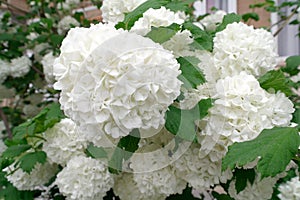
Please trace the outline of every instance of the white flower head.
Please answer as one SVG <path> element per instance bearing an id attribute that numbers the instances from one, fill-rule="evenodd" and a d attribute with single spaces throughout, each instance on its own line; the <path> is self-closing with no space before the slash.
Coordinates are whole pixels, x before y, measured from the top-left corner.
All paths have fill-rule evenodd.
<path id="1" fill-rule="evenodd" d="M 55 183 L 58 187 L 60 192 L 70 200 L 74 200 L 81 199 L 79 200 L 101 199 L 105 196 L 107 191 L 113 186 L 114 180 L 112 176 L 108 171 L 106 163 L 102 161 L 82 156 L 78 156 L 72 158 L 67 164 L 65 168 L 60 172 L 58 173 L 56 178 Z"/>
<path id="2" fill-rule="evenodd" d="M 2 84 L 10 73 L 10 67 L 11 69 L 10 63 L 3 60 L 0 60 L 0 84 Z"/>
<path id="3" fill-rule="evenodd" d="M 145 36 L 149 31 L 150 33 L 151 27 L 153 27 L 168 26 L 174 23 L 181 24 L 185 21 L 184 20 L 180 14 L 181 13 L 176 13 L 164 7 L 159 8 L 161 9 L 155 9 L 151 8 L 147 10 L 147 11 L 143 13 L 143 17 L 139 18 L 139 20 L 135 22 L 134 26 L 131 28 L 131 32 L 134 32 L 140 35 Z"/>
<path id="4" fill-rule="evenodd" d="M 147 0 L 104 0 L 102 4 L 101 10 L 103 19 L 104 22 L 117 23 L 123 21 L 126 13 L 128 13 L 132 11 L 140 5 L 146 1 Z"/>
<path id="5" fill-rule="evenodd" d="M 44 184 L 48 183 L 58 170 L 57 165 L 49 164 L 51 163 L 47 162 L 43 164 L 37 163 L 34 167 L 30 173 L 25 172 L 20 168 L 16 170 L 14 166 L 16 164 L 14 163 L 3 170 L 3 171 L 8 173 L 7 177 L 6 175 L 8 181 L 12 183 L 17 189 L 22 190 L 33 190 L 42 188 Z"/>
<path id="6" fill-rule="evenodd" d="M 295 177 L 285 183 L 282 183 L 278 188 L 278 189 L 280 193 L 279 195 L 278 193 L 278 197 L 282 200 L 287 200 L 300 199 L 300 181 L 298 176 Z"/>
<path id="7" fill-rule="evenodd" d="M 72 120 L 68 119 L 62 119 L 59 123 L 55 124 L 52 128 L 46 130 L 43 136 L 46 140 L 43 144 L 43 151 L 45 151 L 50 161 L 64 166 L 71 158 L 80 155 L 84 155 L 84 149 L 86 148 L 87 144 L 84 138 L 82 133 L 79 132 L 76 125 Z"/>
<path id="8" fill-rule="evenodd" d="M 46 81 L 49 83 L 53 83 L 55 80 L 53 73 L 53 68 L 54 62 L 56 58 L 56 57 L 52 55 L 54 54 L 51 52 L 47 54 L 43 57 L 43 58 L 41 62 L 43 66 L 43 70 L 45 77 Z"/>
<path id="9" fill-rule="evenodd" d="M 10 75 L 13 77 L 21 77 L 25 75 L 30 71 L 31 61 L 27 56 L 21 56 L 23 57 L 16 58 L 11 60 L 10 71 Z"/>
<path id="10" fill-rule="evenodd" d="M 57 26 L 57 30 L 59 34 L 65 34 L 71 27 L 72 26 L 80 26 L 80 23 L 74 18 L 70 16 L 66 16 L 64 17 L 59 21 Z"/>
<path id="11" fill-rule="evenodd" d="M 223 18 L 227 13 L 226 12 L 222 10 L 220 10 L 216 11 L 216 12 L 205 17 L 201 20 L 200 19 L 200 23 L 204 26 L 206 30 L 211 31 L 212 31 L 216 30 L 217 26 L 222 22 Z"/>
<path id="12" fill-rule="evenodd" d="M 276 64 L 276 59 L 277 55 L 276 50 L 276 44 L 275 39 L 270 32 L 262 29 L 256 29 L 243 23 L 235 23 L 230 24 L 222 31 L 217 33 L 214 39 L 213 60 L 214 66 L 220 78 L 224 78 L 227 76 L 231 76 L 239 74 L 241 71 L 245 71 L 250 74 L 258 77 L 264 74 L 268 71 L 275 68 Z"/>
<path id="13" fill-rule="evenodd" d="M 164 123 L 164 115 L 168 107 L 176 98 L 180 93 L 180 88 L 181 82 L 176 78 L 180 74 L 179 65 L 174 57 L 171 53 L 149 39 L 145 38 L 134 33 L 130 33 L 121 30 L 117 30 L 112 26 L 108 24 L 91 27 L 90 29 L 72 29 L 64 41 L 61 50 L 61 56 L 55 61 L 54 72 L 58 81 L 53 87 L 62 90 L 61 95 L 60 102 L 65 113 L 80 126 L 96 131 L 96 135 L 103 133 L 110 135 L 115 138 L 127 135 L 135 128 L 140 128 L 144 129 L 153 128 L 157 128 Z M 77 41 L 82 38 L 82 32 L 87 32 L 84 37 L 88 36 L 89 41 L 83 44 Z M 74 48 L 70 49 L 66 45 L 72 43 L 77 43 Z M 90 134 L 90 139 L 95 140 Z M 94 36 L 89 39 L 89 35 Z M 110 36 L 107 31 L 111 32 Z"/>

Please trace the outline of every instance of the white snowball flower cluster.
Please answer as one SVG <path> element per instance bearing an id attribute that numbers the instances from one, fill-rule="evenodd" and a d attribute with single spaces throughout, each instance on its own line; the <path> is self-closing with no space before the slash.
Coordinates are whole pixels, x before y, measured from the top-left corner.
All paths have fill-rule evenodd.
<path id="1" fill-rule="evenodd" d="M 275 39 L 270 32 L 263 29 L 254 29 L 253 26 L 249 26 L 243 23 L 235 23 L 229 24 L 223 31 L 216 33 L 214 40 L 213 58 L 216 69 L 219 73 L 220 78 L 223 78 L 227 76 L 232 76 L 238 74 L 242 71 L 245 71 L 257 77 L 262 75 L 276 66 L 276 44 Z"/>
<path id="2" fill-rule="evenodd" d="M 9 63 L 5 61 L 0 59 L 0 84 L 2 84 L 10 73 L 10 63 Z"/>
<path id="3" fill-rule="evenodd" d="M 66 118 L 67 119 L 62 119 L 59 123 L 55 124 L 52 128 L 46 130 L 43 135 L 46 141 L 43 144 L 43 151 L 45 151 L 49 160 L 54 163 L 56 163 L 64 166 L 71 158 L 80 155 L 84 155 L 84 151 L 87 146 L 87 143 L 84 138 L 82 133 L 79 132 L 75 123 L 71 120 Z"/>
<path id="4" fill-rule="evenodd" d="M 178 32 L 172 37 L 167 41 L 162 44 L 163 47 L 168 50 L 172 51 L 175 57 L 191 56 L 192 54 L 190 50 L 189 44 L 190 44 L 193 42 L 192 35 L 189 30 L 185 30 L 181 32 Z"/>
<path id="5" fill-rule="evenodd" d="M 107 191 L 113 186 L 114 180 L 112 176 L 108 171 L 106 163 L 103 161 L 98 160 L 82 156 L 77 156 L 79 157 L 74 157 L 68 162 L 66 167 L 61 171 L 57 174 L 57 177 L 55 183 L 58 187 L 60 192 L 70 200 L 79 200 L 101 199 L 105 196 Z"/>
<path id="6" fill-rule="evenodd" d="M 213 107 L 209 111 L 205 128 L 201 134 L 204 138 L 201 139 L 201 149 L 209 153 L 214 152 L 218 154 L 217 158 L 211 158 L 218 160 L 227 152 L 227 147 L 235 142 L 241 142 L 251 140 L 257 137 L 262 130 L 268 128 L 272 128 L 275 126 L 289 126 L 294 110 L 292 102 L 282 93 L 272 94 L 268 93 L 260 87 L 259 83 L 255 77 L 242 72 L 238 75 L 219 80 L 216 85 L 216 100 Z"/>
<path id="7" fill-rule="evenodd" d="M 151 27 L 169 26 L 170 25 L 174 23 L 181 24 L 185 21 L 180 13 L 176 13 L 164 7 L 159 8 L 161 9 L 155 9 L 151 8 L 147 10 L 147 11 L 143 13 L 143 17 L 139 18 L 139 20 L 135 22 L 134 26 L 131 29 L 131 31 L 143 36 L 144 36 L 149 32 L 151 31 Z"/>
<path id="8" fill-rule="evenodd" d="M 41 62 L 43 66 L 43 72 L 45 76 L 45 80 L 49 83 L 53 83 L 55 80 L 53 73 L 53 68 L 54 62 L 57 57 L 53 55 L 53 53 L 51 52 L 47 54 L 43 57 Z"/>
<path id="9" fill-rule="evenodd" d="M 231 182 L 228 191 L 231 197 L 237 200 L 258 200 L 256 199 L 263 200 L 267 200 L 271 199 L 273 192 L 273 187 L 279 178 L 278 176 L 274 177 L 266 177 L 262 179 L 261 178 L 260 174 L 258 174 L 255 178 L 254 183 L 252 184 L 248 181 L 245 189 L 238 193 L 237 192 L 235 188 L 235 180 Z"/>
<path id="10" fill-rule="evenodd" d="M 145 0 L 104 0 L 102 4 L 101 10 L 103 19 L 104 22 L 117 23 L 123 21 L 126 13 L 128 13 L 132 11 L 140 5 L 145 2 L 147 1 Z"/>
<path id="11" fill-rule="evenodd" d="M 192 144 L 190 148 L 178 159 L 171 165 L 175 168 L 175 172 L 177 176 L 182 178 L 189 183 L 189 185 L 198 190 L 209 189 L 211 185 L 217 184 L 221 182 L 225 182 L 232 177 L 232 173 L 228 170 L 222 173 L 221 170 L 221 162 L 219 161 L 215 162 L 211 160 L 208 156 L 203 155 L 200 150 L 200 145 Z"/>
<path id="12" fill-rule="evenodd" d="M 22 190 L 33 190 L 38 189 L 43 187 L 43 185 L 49 182 L 51 178 L 55 176 L 55 174 L 58 170 L 57 165 L 49 164 L 51 163 L 47 162 L 43 164 L 37 163 L 34 167 L 30 173 L 25 172 L 21 169 L 20 168 L 16 170 L 14 166 L 15 163 L 2 170 L 8 173 L 7 177 L 6 175 L 8 181 L 12 183 L 17 189 Z"/>
<path id="13" fill-rule="evenodd" d="M 10 69 L 10 75 L 13 77 L 21 77 L 25 75 L 30 71 L 31 61 L 27 56 L 23 56 L 11 60 Z"/>
<path id="14" fill-rule="evenodd" d="M 61 95 L 60 102 L 65 113 L 79 125 L 88 127 L 89 131 L 89 138 L 93 141 L 101 136 L 101 133 L 105 133 L 115 138 L 122 136 L 128 135 L 132 129 L 137 128 L 147 129 L 150 128 L 157 128 L 164 123 L 164 114 L 169 106 L 180 93 L 180 88 L 181 82 L 176 78 L 180 74 L 179 65 L 171 52 L 166 50 L 151 40 L 135 34 L 120 30 L 116 30 L 112 25 L 106 24 L 92 26 L 90 29 L 82 28 L 71 29 L 62 44 L 60 57 L 55 61 L 54 70 L 58 82 L 54 84 L 54 88 L 61 90 Z M 86 38 L 79 42 L 78 39 L 82 37 Z"/>
<path id="15" fill-rule="evenodd" d="M 58 22 L 57 29 L 58 33 L 60 34 L 64 34 L 73 26 L 75 27 L 80 26 L 80 23 L 74 18 L 70 16 L 65 16 Z"/>
<path id="16" fill-rule="evenodd" d="M 295 177 L 285 183 L 282 183 L 278 188 L 278 189 L 280 193 L 279 195 L 278 193 L 278 197 L 282 200 L 295 200 L 300 199 L 300 181 L 298 176 Z"/>
<path id="17" fill-rule="evenodd" d="M 220 10 L 216 11 L 216 12 L 205 17 L 201 20 L 200 19 L 200 24 L 204 26 L 206 30 L 211 31 L 215 31 L 218 25 L 222 22 L 223 18 L 227 13 L 226 12 L 222 10 Z"/>

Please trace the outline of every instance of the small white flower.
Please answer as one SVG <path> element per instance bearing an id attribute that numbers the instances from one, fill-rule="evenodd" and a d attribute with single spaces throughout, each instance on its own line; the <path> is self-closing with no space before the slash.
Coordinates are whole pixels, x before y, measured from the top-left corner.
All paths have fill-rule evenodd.
<path id="1" fill-rule="evenodd" d="M 25 75 L 30 71 L 31 61 L 27 56 L 21 56 L 23 57 L 16 58 L 11 60 L 10 71 L 10 75 L 13 77 L 21 77 Z"/>
<path id="2" fill-rule="evenodd" d="M 47 162 L 43 164 L 37 163 L 30 173 L 25 172 L 20 168 L 16 170 L 14 166 L 15 163 L 2 170 L 8 173 L 7 177 L 8 181 L 12 183 L 17 189 L 22 190 L 31 190 L 40 189 L 44 184 L 48 183 L 58 170 L 57 165 L 53 165 L 48 162 Z"/>
<path id="3" fill-rule="evenodd" d="M 64 166 L 71 158 L 80 155 L 84 155 L 84 150 L 88 144 L 84 139 L 83 134 L 79 132 L 75 124 L 72 120 L 68 119 L 62 119 L 59 123 L 55 124 L 52 128 L 46 130 L 43 136 L 46 140 L 43 144 L 43 150 L 47 153 L 47 157 L 48 157 L 50 161 Z"/>
<path id="4" fill-rule="evenodd" d="M 43 57 L 43 58 L 41 62 L 43 66 L 43 70 L 45 77 L 46 81 L 49 83 L 53 83 L 55 80 L 53 73 L 53 68 L 54 62 L 57 57 L 53 56 L 53 53 L 51 52 L 47 54 Z"/>
<path id="5" fill-rule="evenodd" d="M 131 28 L 131 32 L 134 32 L 140 35 L 145 36 L 149 31 L 150 33 L 151 27 L 153 27 L 168 26 L 174 23 L 181 24 L 185 21 L 184 20 L 181 15 L 163 7 L 159 8 L 161 9 L 155 9 L 151 8 L 147 10 L 147 11 L 143 13 L 143 17 L 139 18 L 139 20 L 135 22 L 134 26 Z"/>
<path id="6" fill-rule="evenodd" d="M 66 167 L 62 171 L 58 173 L 55 181 L 61 193 L 66 196 L 68 200 L 79 200 L 101 199 L 105 196 L 107 191 L 113 186 L 114 182 L 112 175 L 108 172 L 107 165 L 104 161 L 102 161 L 82 156 L 77 156 L 79 157 L 74 157 L 68 162 Z"/>
<path id="7" fill-rule="evenodd" d="M 293 178 L 285 183 L 282 183 L 278 188 L 278 190 L 280 191 L 280 195 L 279 193 L 278 196 L 281 200 L 296 200 L 300 199 L 300 184 L 299 177 L 297 176 Z"/>
<path id="8" fill-rule="evenodd" d="M 71 27 L 72 26 L 80 26 L 80 23 L 74 18 L 70 16 L 66 16 L 64 17 L 59 21 L 57 26 L 57 30 L 59 34 L 65 34 Z"/>
<path id="9" fill-rule="evenodd" d="M 200 19 L 200 24 L 202 24 L 205 28 L 206 30 L 211 31 L 215 31 L 218 25 L 222 22 L 223 18 L 227 13 L 226 12 L 222 10 L 220 10 L 216 11 L 216 12 L 205 17 L 201 20 Z"/>

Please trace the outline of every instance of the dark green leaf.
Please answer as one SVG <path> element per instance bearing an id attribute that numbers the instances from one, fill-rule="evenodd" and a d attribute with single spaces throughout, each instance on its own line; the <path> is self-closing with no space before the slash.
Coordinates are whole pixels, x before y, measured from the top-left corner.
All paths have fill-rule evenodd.
<path id="1" fill-rule="evenodd" d="M 164 6 L 167 8 L 175 12 L 180 11 L 189 12 L 189 11 L 191 8 L 191 6 L 189 6 L 197 0 L 172 0 L 171 2 Z"/>
<path id="2" fill-rule="evenodd" d="M 149 9 L 150 8 L 157 9 L 161 7 L 162 6 L 166 6 L 164 5 L 168 4 L 169 0 L 148 0 L 139 6 L 131 12 L 125 15 L 125 19 L 121 22 L 116 25 L 116 28 L 122 28 L 126 30 L 130 30 L 131 28 L 137 20 L 141 17 L 142 17 L 143 13 Z"/>
<path id="3" fill-rule="evenodd" d="M 180 80 L 184 83 L 184 87 L 187 88 L 197 88 L 197 86 L 205 82 L 206 82 L 204 75 L 198 67 L 198 63 L 201 61 L 195 57 L 181 57 L 177 59 L 180 65 L 180 69 L 182 72 L 182 73 L 179 77 Z"/>
<path id="4" fill-rule="evenodd" d="M 298 124 L 298 128 L 300 125 L 300 109 L 298 108 L 297 107 L 294 113 L 293 112 L 293 117 L 292 122 L 294 122 Z"/>
<path id="5" fill-rule="evenodd" d="M 240 22 L 242 18 L 240 15 L 234 13 L 230 13 L 230 14 L 225 15 L 221 24 L 217 27 L 216 32 L 219 32 L 225 29 L 227 25 L 235 22 Z"/>
<path id="6" fill-rule="evenodd" d="M 287 127 L 276 127 L 272 129 L 267 129 L 263 130 L 259 136 L 253 140 L 245 142 L 239 143 L 235 143 L 229 147 L 229 149 L 227 153 L 223 159 L 222 166 L 222 170 L 230 169 L 234 169 L 236 166 L 241 167 L 248 163 L 253 161 L 258 158 L 260 158 L 257 165 L 257 170 L 262 174 L 262 178 L 270 176 L 274 177 L 276 175 L 281 172 L 283 172 L 290 161 L 296 154 L 298 150 L 300 143 L 300 139 L 297 128 Z"/>
<path id="7" fill-rule="evenodd" d="M 152 27 L 150 32 L 145 36 L 148 37 L 155 42 L 162 44 L 163 43 L 167 41 L 177 33 L 180 29 L 180 25 L 176 24 L 173 24 L 167 27 L 161 27 L 155 28 L 157 27 Z"/>
<path id="8" fill-rule="evenodd" d="M 193 196 L 192 192 L 192 188 L 188 187 L 187 187 L 183 190 L 182 194 L 174 194 L 167 197 L 166 200 L 200 200 L 200 199 Z"/>
<path id="9" fill-rule="evenodd" d="M 246 188 L 248 180 L 252 185 L 254 183 L 255 177 L 256 174 L 254 169 L 235 169 L 234 175 L 236 182 L 235 181 L 235 186 L 237 193 L 237 194 L 242 191 Z"/>
<path id="10" fill-rule="evenodd" d="M 26 151 L 31 148 L 31 145 L 23 144 L 21 145 L 17 145 L 8 147 L 2 154 L 2 157 L 7 158 L 13 158 L 20 155 L 22 153 Z"/>
<path id="11" fill-rule="evenodd" d="M 120 140 L 108 164 L 109 164 L 109 169 L 111 173 L 115 173 L 117 174 L 122 170 L 122 166 L 123 162 L 124 161 L 128 160 L 132 155 L 138 148 L 138 144 L 140 140 L 140 134 L 138 129 L 134 129 L 130 134 L 120 139 Z"/>
<path id="12" fill-rule="evenodd" d="M 192 33 L 194 40 L 194 42 L 190 45 L 196 49 L 211 51 L 212 51 L 213 47 L 213 38 L 210 34 L 205 31 L 201 29 L 197 26 L 190 22 L 187 22 L 183 24 L 183 28 L 188 30 Z"/>
<path id="13" fill-rule="evenodd" d="M 252 13 L 247 13 L 242 15 L 243 22 L 244 21 L 246 22 L 250 19 L 254 19 L 252 20 L 258 21 L 260 19 L 258 14 L 254 12 L 250 12 Z"/>
<path id="14" fill-rule="evenodd" d="M 92 144 L 91 144 L 87 147 L 86 151 L 87 155 L 88 155 L 94 158 L 107 158 L 107 154 L 105 150 L 101 147 L 97 147 Z"/>
<path id="15" fill-rule="evenodd" d="M 291 56 L 286 59 L 286 67 L 282 68 L 282 71 L 289 73 L 290 75 L 294 75 L 298 74 L 299 71 L 298 68 L 300 65 L 300 56 Z"/>
<path id="16" fill-rule="evenodd" d="M 65 36 L 64 35 L 60 35 L 54 34 L 50 36 L 50 38 L 51 44 L 55 47 L 59 47 L 61 44 Z"/>
<path id="17" fill-rule="evenodd" d="M 213 100 L 209 98 L 208 99 L 204 99 L 200 100 L 200 102 L 198 104 L 200 111 L 200 119 L 202 119 L 208 114 L 208 110 L 213 106 Z"/>
<path id="18" fill-rule="evenodd" d="M 41 151 L 36 151 L 38 152 L 34 152 L 28 153 L 22 156 L 19 160 L 19 162 L 20 168 L 24 171 L 28 173 L 30 173 L 36 164 L 39 163 L 44 164 L 46 161 L 47 156 L 45 152 Z"/>
<path id="19" fill-rule="evenodd" d="M 285 76 L 281 70 L 273 70 L 268 72 L 261 77 L 259 79 L 260 86 L 266 90 L 270 89 L 274 89 L 276 92 L 279 91 L 283 92 L 284 93 L 288 96 L 291 95 L 291 90 L 289 86 L 288 80 Z"/>

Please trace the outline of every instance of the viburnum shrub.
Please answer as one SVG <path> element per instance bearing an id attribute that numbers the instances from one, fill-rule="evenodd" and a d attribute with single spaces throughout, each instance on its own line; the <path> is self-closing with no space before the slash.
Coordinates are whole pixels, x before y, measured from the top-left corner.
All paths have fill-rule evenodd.
<path id="1" fill-rule="evenodd" d="M 0 112 L 4 128 L 1 143 L 0 199 L 44 200 L 49 199 L 87 200 L 112 199 L 130 200 L 187 199 L 232 199 L 241 200 L 300 199 L 299 162 L 299 73 L 300 57 L 296 55 L 286 59 L 285 66 L 279 68 L 276 40 L 269 30 L 246 25 L 246 16 L 220 11 L 195 19 L 192 6 L 193 0 L 134 0 L 130 1 L 116 0 L 93 1 L 102 11 L 103 22 L 88 21 L 77 8 L 78 0 L 52 1 L 28 0 L 31 10 L 23 18 L 14 19 L 7 13 L 2 15 L 0 29 L 1 54 L 0 95 L 3 100 Z M 295 15 L 299 12 L 299 3 L 290 3 Z M 257 15 L 247 15 L 249 19 Z"/>

